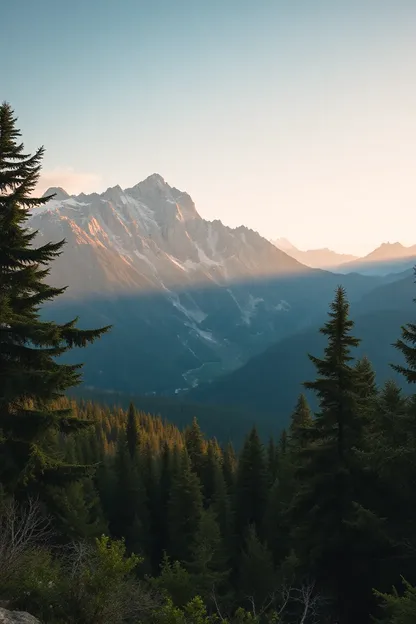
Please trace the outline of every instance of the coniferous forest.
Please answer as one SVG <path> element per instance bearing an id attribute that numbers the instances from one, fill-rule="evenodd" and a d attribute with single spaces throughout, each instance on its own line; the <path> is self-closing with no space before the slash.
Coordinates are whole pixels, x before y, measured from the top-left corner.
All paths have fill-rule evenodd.
<path id="1" fill-rule="evenodd" d="M 80 366 L 64 364 L 58 357 L 73 347 L 85 347 L 111 328 L 78 329 L 77 318 L 63 324 L 42 320 L 41 306 L 64 292 L 48 285 L 48 268 L 58 254 L 65 253 L 64 242 L 33 245 L 35 234 L 24 226 L 29 213 L 50 198 L 33 198 L 44 149 L 26 155 L 11 107 L 3 103 L 0 112 L 0 599 L 39 618 L 42 622 L 94 624 L 147 622 L 156 624 L 261 623 L 266 622 L 363 624 L 375 621 L 396 624 L 416 623 L 416 394 L 412 394 L 416 377 L 416 325 L 410 323 L 398 329 L 396 369 L 410 386 L 406 394 L 392 381 L 379 388 L 370 361 L 353 356 L 361 337 L 355 336 L 346 291 L 337 289 L 322 331 L 327 342 L 324 354 L 309 354 L 317 374 L 304 385 L 317 396 L 319 408 L 312 414 L 303 393 L 294 407 L 289 426 L 279 437 L 263 440 L 253 426 L 239 449 L 204 436 L 196 419 L 182 431 L 169 421 L 138 411 L 132 403 L 127 410 L 68 398 L 65 392 L 81 382 Z"/>

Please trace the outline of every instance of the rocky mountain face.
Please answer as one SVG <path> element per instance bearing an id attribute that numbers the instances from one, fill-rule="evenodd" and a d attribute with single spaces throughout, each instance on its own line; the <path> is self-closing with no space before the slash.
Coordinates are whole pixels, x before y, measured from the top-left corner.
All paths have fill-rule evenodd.
<path id="1" fill-rule="evenodd" d="M 307 268 L 255 232 L 244 227 L 229 229 L 219 221 L 209 222 L 201 218 L 188 194 L 168 185 L 161 176 L 155 174 L 133 187 L 123 190 L 118 186 L 99 194 L 70 196 L 62 189 L 49 189 L 45 195 L 55 194 L 54 198 L 33 213 L 28 226 L 38 231 L 37 243 L 66 239 L 64 254 L 53 263 L 49 281 L 55 285 L 68 285 L 67 292 L 44 313 L 54 318 L 64 319 L 78 315 L 84 325 L 114 324 L 112 332 L 84 352 L 75 354 L 75 360 L 85 361 L 85 384 L 103 389 L 145 393 L 177 393 L 239 366 L 279 338 L 299 330 L 324 311 L 340 276 Z M 374 284 L 370 278 L 344 276 L 354 293 L 363 294 Z"/>
<path id="2" fill-rule="evenodd" d="M 56 193 L 55 197 L 32 216 L 31 224 L 45 239 L 63 237 L 67 240 L 66 255 L 54 267 L 54 272 L 60 281 L 65 274 L 70 285 L 69 295 L 87 292 L 117 292 L 148 291 L 184 288 L 197 285 L 225 285 L 249 278 L 264 278 L 268 276 L 300 274 L 305 268 L 290 257 L 276 249 L 257 233 L 244 227 L 233 230 L 223 225 L 220 221 L 208 222 L 200 217 L 190 196 L 168 185 L 161 176 L 155 174 L 132 188 L 124 190 L 117 186 L 100 194 L 70 196 L 62 189 L 49 189 L 44 195 Z"/>

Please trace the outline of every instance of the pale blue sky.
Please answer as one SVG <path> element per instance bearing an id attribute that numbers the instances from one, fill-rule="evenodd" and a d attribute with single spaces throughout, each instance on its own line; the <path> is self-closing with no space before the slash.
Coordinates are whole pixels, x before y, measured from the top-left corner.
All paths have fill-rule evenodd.
<path id="1" fill-rule="evenodd" d="M 384 240 L 416 244 L 416 0 L 12 0 L 0 0 L 0 100 L 9 100 L 17 113 L 27 147 L 46 146 L 44 184 L 60 184 L 70 192 L 101 190 L 114 185 L 131 186 L 153 172 L 159 172 L 169 183 L 191 193 L 202 216 L 234 226 L 243 223 L 270 238 L 285 236 L 302 248 L 328 246 L 338 250 L 365 253 Z"/>

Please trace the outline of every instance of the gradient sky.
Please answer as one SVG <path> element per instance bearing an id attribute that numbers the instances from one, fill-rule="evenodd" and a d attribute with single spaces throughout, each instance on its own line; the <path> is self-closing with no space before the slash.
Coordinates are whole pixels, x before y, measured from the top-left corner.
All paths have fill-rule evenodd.
<path id="1" fill-rule="evenodd" d="M 366 253 L 383 241 L 416 244 L 416 0 L 0 0 L 0 100 L 8 100 L 16 111 L 27 149 L 46 145 L 43 186 L 62 185 L 68 192 L 101 191 L 112 185 L 131 186 L 155 171 L 161 174 L 167 182 L 190 193 L 202 217 L 221 220 L 231 226 L 246 224 L 269 238 L 285 236 L 301 248 L 328 246 L 343 252 Z"/>

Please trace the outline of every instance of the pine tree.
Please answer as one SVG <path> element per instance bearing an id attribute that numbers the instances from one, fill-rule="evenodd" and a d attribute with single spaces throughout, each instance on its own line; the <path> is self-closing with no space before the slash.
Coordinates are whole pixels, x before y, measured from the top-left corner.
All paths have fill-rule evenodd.
<path id="1" fill-rule="evenodd" d="M 126 437 L 127 441 L 127 445 L 129 450 L 130 456 L 133 460 L 136 457 L 139 440 L 137 420 L 137 415 L 136 410 L 132 402 L 130 404 L 128 409 L 127 418 Z"/>
<path id="2" fill-rule="evenodd" d="M 125 538 L 129 551 L 149 556 L 150 523 L 147 493 L 143 480 L 143 476 L 140 472 L 138 463 L 136 459 L 131 459 L 125 436 L 120 436 L 115 461 L 115 478 L 112 509 L 110 520 L 110 528 L 113 535 L 118 538 Z"/>
<path id="3" fill-rule="evenodd" d="M 365 356 L 356 362 L 355 369 L 357 379 L 355 392 L 357 397 L 358 408 L 362 417 L 367 420 L 366 427 L 372 427 L 376 416 L 376 411 L 378 391 L 376 380 L 376 376 L 372 365 L 369 359 Z"/>
<path id="4" fill-rule="evenodd" d="M 298 491 L 294 499 L 292 521 L 294 539 L 300 559 L 310 574 L 314 574 L 325 591 L 332 593 L 335 603 L 335 610 L 341 623 L 357 621 L 370 611 L 372 592 L 371 577 L 377 567 L 376 556 L 383 552 L 383 538 L 379 520 L 372 512 L 365 507 L 366 473 L 360 462 L 359 451 L 362 447 L 366 419 L 360 414 L 357 390 L 357 373 L 353 364 L 351 350 L 358 346 L 359 342 L 351 333 L 354 323 L 349 317 L 349 306 L 344 290 L 339 287 L 329 313 L 329 320 L 320 331 L 329 339 L 322 359 L 309 355 L 316 368 L 318 376 L 315 381 L 306 382 L 305 386 L 317 394 L 320 408 L 314 420 L 312 436 L 303 453 L 303 461 L 298 471 Z"/>
<path id="5" fill-rule="evenodd" d="M 266 544 L 262 543 L 256 533 L 254 526 L 250 526 L 247 530 L 245 544 L 239 568 L 239 589 L 242 601 L 250 597 L 250 603 L 247 604 L 252 608 L 254 603 L 255 610 L 260 613 L 266 602 L 270 601 L 271 596 L 276 589 L 276 575 L 272 555 Z"/>
<path id="6" fill-rule="evenodd" d="M 416 323 L 409 323 L 401 327 L 401 338 L 397 340 L 394 346 L 403 354 L 405 361 L 405 365 L 393 365 L 393 369 L 403 375 L 408 383 L 412 384 L 416 383 Z M 414 270 L 416 276 L 416 266 Z"/>
<path id="7" fill-rule="evenodd" d="M 246 439 L 240 455 L 237 472 L 235 498 L 235 512 L 236 532 L 240 539 L 242 540 L 249 525 L 253 524 L 257 532 L 261 531 L 268 495 L 268 479 L 265 454 L 263 445 L 260 440 L 257 430 L 254 426 L 249 435 Z"/>
<path id="8" fill-rule="evenodd" d="M 192 425 L 185 430 L 185 444 L 191 464 L 193 470 L 202 482 L 205 465 L 205 458 L 206 444 L 196 418 L 193 418 Z"/>
<path id="9" fill-rule="evenodd" d="M 234 491 L 236 474 L 237 464 L 237 460 L 236 456 L 235 451 L 231 442 L 229 442 L 225 448 L 223 452 L 223 469 L 224 477 L 227 487 L 228 493 L 231 495 Z"/>
<path id="10" fill-rule="evenodd" d="M 76 326 L 77 318 L 64 324 L 41 320 L 39 309 L 41 305 L 61 295 L 65 289 L 50 287 L 45 280 L 50 270 L 48 266 L 62 251 L 64 241 L 34 247 L 33 243 L 37 233 L 30 230 L 25 224 L 32 210 L 46 203 L 52 197 L 36 198 L 31 196 L 39 177 L 44 149 L 40 147 L 33 156 L 26 154 L 19 138 L 21 134 L 16 125 L 16 119 L 9 104 L 3 103 L 0 107 L 0 389 L 0 447 L 2 458 L 0 466 L 0 480 L 6 490 L 11 492 L 41 475 L 44 483 L 70 474 L 75 475 L 74 467 L 66 466 L 55 456 L 44 451 L 43 443 L 46 433 L 51 430 L 70 432 L 80 426 L 80 421 L 71 416 L 70 410 L 52 409 L 52 401 L 63 395 L 66 389 L 77 385 L 80 380 L 80 366 L 60 363 L 55 359 L 73 347 L 84 347 L 102 335 L 108 328 L 93 330 L 79 330 Z"/>
<path id="11" fill-rule="evenodd" d="M 312 414 L 304 394 L 302 393 L 299 398 L 294 411 L 291 417 L 291 421 L 289 429 L 289 444 L 290 448 L 299 450 L 303 448 L 307 442 L 313 426 Z"/>
<path id="12" fill-rule="evenodd" d="M 270 437 L 267 449 L 267 465 L 268 479 L 269 487 L 272 487 L 276 479 L 278 474 L 279 462 L 279 457 L 275 442 L 273 438 L 274 437 Z"/>
<path id="13" fill-rule="evenodd" d="M 195 537 L 198 531 L 203 509 L 202 501 L 201 484 L 199 478 L 192 469 L 190 460 L 186 449 L 183 449 L 179 471 L 174 476 L 170 495 L 168 515 L 169 521 L 169 535 L 170 549 L 169 554 L 172 558 L 182 562 L 190 561 L 192 548 L 195 541 Z"/>
<path id="14" fill-rule="evenodd" d="M 207 446 L 207 450 L 203 468 L 202 482 L 204 498 L 204 505 L 208 508 L 211 504 L 214 497 L 218 478 L 218 472 L 222 473 L 221 461 L 219 456 L 219 452 L 217 446 L 213 440 L 209 440 Z"/>
<path id="15" fill-rule="evenodd" d="M 195 538 L 191 553 L 191 558 L 187 565 L 188 570 L 192 574 L 193 584 L 198 594 L 206 601 L 210 600 L 214 587 L 217 594 L 222 587 L 227 577 L 229 572 L 227 568 L 227 558 L 222 537 L 215 513 L 211 510 L 204 510 L 202 514 L 199 526 Z"/>

